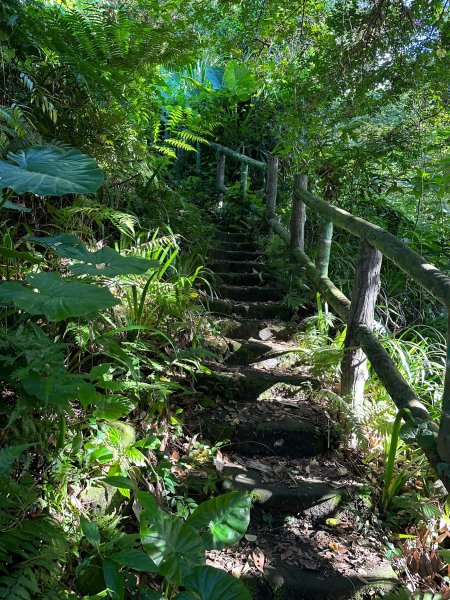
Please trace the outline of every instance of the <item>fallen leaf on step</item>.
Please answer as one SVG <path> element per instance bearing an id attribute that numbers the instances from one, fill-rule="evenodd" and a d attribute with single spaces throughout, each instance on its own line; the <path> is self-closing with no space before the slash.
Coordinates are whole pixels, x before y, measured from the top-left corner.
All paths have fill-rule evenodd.
<path id="1" fill-rule="evenodd" d="M 222 473 L 224 464 L 223 460 L 223 456 L 220 450 L 217 450 L 214 460 L 216 470 L 220 473 Z"/>
<path id="2" fill-rule="evenodd" d="M 336 542 L 330 542 L 328 545 L 330 549 L 337 553 L 342 554 L 344 554 L 348 552 L 347 548 L 346 548 L 338 543 Z"/>
<path id="3" fill-rule="evenodd" d="M 256 459 L 249 459 L 246 463 L 248 467 L 253 468 L 265 473 L 272 473 L 272 469 L 269 465 L 265 464 L 260 461 Z"/>
<path id="4" fill-rule="evenodd" d="M 249 534 L 245 534 L 245 536 L 244 536 L 247 541 L 253 542 L 257 540 L 257 536 L 255 535 Z"/>
<path id="5" fill-rule="evenodd" d="M 262 551 L 258 548 L 252 554 L 252 558 L 256 568 L 262 573 L 264 573 L 265 557 Z"/>

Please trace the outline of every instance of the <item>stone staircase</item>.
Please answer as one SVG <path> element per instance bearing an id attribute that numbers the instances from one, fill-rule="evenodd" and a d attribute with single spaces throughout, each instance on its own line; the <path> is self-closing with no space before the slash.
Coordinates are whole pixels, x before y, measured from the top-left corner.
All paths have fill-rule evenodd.
<path id="1" fill-rule="evenodd" d="M 283 293 L 271 282 L 262 256 L 256 249 L 247 232 L 222 230 L 217 233 L 218 248 L 213 254 L 212 268 L 216 274 L 219 298 L 211 301 L 210 310 L 222 324 L 223 361 L 208 365 L 213 372 L 197 376 L 196 388 L 208 401 L 194 410 L 190 417 L 190 427 L 203 438 L 213 443 L 223 440 L 230 440 L 217 455 L 216 468 L 222 491 L 245 490 L 255 493 L 258 500 L 253 509 L 248 535 L 235 548 L 210 552 L 209 563 L 226 569 L 246 580 L 254 598 L 263 600 L 375 598 L 396 586 L 396 575 L 382 557 L 380 539 L 370 523 L 370 496 L 355 474 L 347 456 L 340 451 L 336 428 L 327 415 L 325 403 L 320 396 L 321 381 L 311 375 L 306 365 L 297 363 L 292 336 L 299 327 L 290 320 L 290 310 L 282 303 Z"/>

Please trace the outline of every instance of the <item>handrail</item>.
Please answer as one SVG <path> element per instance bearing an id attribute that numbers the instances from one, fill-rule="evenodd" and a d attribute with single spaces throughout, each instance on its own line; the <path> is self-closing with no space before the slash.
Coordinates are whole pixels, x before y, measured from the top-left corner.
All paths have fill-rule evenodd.
<path id="1" fill-rule="evenodd" d="M 237 152 L 227 147 L 221 145 L 214 142 L 209 142 L 209 146 L 215 149 L 220 153 L 233 158 L 237 160 L 242 163 L 264 170 L 267 168 L 267 163 L 253 159 Z"/>
<path id="2" fill-rule="evenodd" d="M 365 380 L 364 376 L 366 357 L 399 410 L 404 410 L 404 418 L 411 421 L 417 428 L 416 441 L 450 494 L 450 278 L 395 236 L 382 228 L 318 198 L 307 191 L 307 177 L 299 175 L 294 176 L 293 207 L 291 218 L 291 233 L 275 218 L 277 193 L 278 159 L 269 154 L 267 166 L 266 197 L 266 219 L 270 229 L 279 235 L 290 249 L 292 258 L 301 264 L 312 283 L 332 307 L 347 323 L 344 358 L 341 365 L 342 374 L 341 385 L 344 393 L 350 392 L 355 403 L 361 400 Z M 444 305 L 449 313 L 446 369 L 440 426 L 438 427 L 405 379 L 373 329 L 375 303 L 379 290 L 381 261 L 384 255 Z M 334 285 L 327 275 L 333 224 L 348 231 L 361 239 L 361 243 L 354 288 L 351 301 Z M 248 165 L 260 167 L 261 163 L 218 144 L 210 144 L 218 150 L 217 188 L 223 193 L 227 191 L 224 182 L 225 155 L 230 156 L 241 162 L 241 190 L 245 199 Z M 321 220 L 320 230 L 321 236 L 315 265 L 304 251 L 305 206 L 320 214 Z M 252 205 L 251 210 L 262 217 L 264 212 Z"/>
<path id="3" fill-rule="evenodd" d="M 403 271 L 429 292 L 450 311 L 450 277 L 445 274 L 391 233 L 380 227 L 322 200 L 305 190 L 299 188 L 295 190 L 295 195 L 310 208 L 339 227 L 355 235 L 366 239 L 386 257 L 393 262 Z"/>

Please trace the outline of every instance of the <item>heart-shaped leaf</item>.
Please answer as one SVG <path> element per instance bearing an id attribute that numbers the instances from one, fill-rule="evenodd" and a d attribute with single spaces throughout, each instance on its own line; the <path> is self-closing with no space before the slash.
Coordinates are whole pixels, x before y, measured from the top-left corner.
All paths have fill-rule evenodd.
<path id="1" fill-rule="evenodd" d="M 178 594 L 174 600 L 251 600 L 251 595 L 249 591 L 242 582 L 223 570 L 214 568 L 210 566 L 200 566 L 193 569 L 191 573 L 186 576 L 183 584 L 189 591 Z M 192 591 L 193 595 L 189 592 Z"/>
<path id="2" fill-rule="evenodd" d="M 80 261 L 84 264 L 73 264 L 70 268 L 73 273 L 77 275 L 81 275 L 86 274 L 94 276 L 100 276 L 113 277 L 118 275 L 133 274 L 143 274 L 151 268 L 160 266 L 159 262 L 136 257 L 125 257 L 110 247 L 104 247 L 99 250 L 91 253 L 77 236 L 69 234 L 61 234 L 61 235 L 49 237 L 31 237 L 30 240 L 41 244 L 51 246 L 59 256 Z"/>
<path id="3" fill-rule="evenodd" d="M 112 560 L 121 565 L 141 572 L 157 572 L 158 568 L 148 555 L 141 550 L 135 549 L 126 549 L 112 556 Z"/>
<path id="4" fill-rule="evenodd" d="M 207 530 L 202 536 L 206 549 L 220 549 L 234 544 L 241 539 L 247 530 L 250 518 L 251 499 L 248 494 L 240 492 L 232 492 L 211 499 L 199 505 L 187 520 L 187 524 L 197 531 Z"/>
<path id="5" fill-rule="evenodd" d="M 182 583 L 185 575 L 191 571 L 193 567 L 204 564 L 205 560 L 203 543 L 200 537 L 193 529 L 176 517 L 158 509 L 152 512 L 142 511 L 140 517 L 141 521 L 140 534 L 144 549 L 159 568 L 159 572 L 172 582 L 178 585 Z"/>
<path id="6" fill-rule="evenodd" d="M 66 281 L 58 273 L 42 272 L 27 277 L 26 281 L 31 287 L 26 286 L 18 282 L 5 282 L 0 284 L 0 303 L 12 302 L 16 307 L 34 315 L 44 314 L 51 321 L 60 321 L 70 317 L 77 317 L 86 315 L 98 310 L 110 308 L 121 302 L 114 297 L 108 289 L 79 281 Z"/>
<path id="7" fill-rule="evenodd" d="M 94 193 L 103 183 L 104 176 L 94 160 L 75 149 L 67 149 L 55 146 L 34 146 L 17 152 L 8 154 L 8 161 L 0 160 L 0 188 L 12 188 L 16 193 L 22 194 L 30 192 L 42 196 L 57 196 L 76 193 Z"/>

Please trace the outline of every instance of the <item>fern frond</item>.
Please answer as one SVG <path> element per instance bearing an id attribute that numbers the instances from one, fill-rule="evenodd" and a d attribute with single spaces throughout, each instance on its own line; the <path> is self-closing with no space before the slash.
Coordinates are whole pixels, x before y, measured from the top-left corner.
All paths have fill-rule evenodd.
<path id="1" fill-rule="evenodd" d="M 165 140 L 166 143 L 174 147 L 185 150 L 186 151 L 191 151 L 195 152 L 196 150 L 195 148 L 183 140 L 182 140 L 175 138 L 169 138 Z"/>

